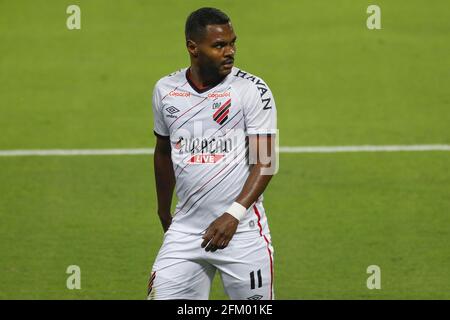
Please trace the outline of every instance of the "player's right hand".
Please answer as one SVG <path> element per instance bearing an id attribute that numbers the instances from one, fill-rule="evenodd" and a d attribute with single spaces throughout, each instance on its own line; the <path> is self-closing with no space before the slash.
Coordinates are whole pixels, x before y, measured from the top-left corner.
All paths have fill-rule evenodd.
<path id="1" fill-rule="evenodd" d="M 237 229 L 239 222 L 240 221 L 228 213 L 224 213 L 224 214 L 212 222 L 206 230 L 201 247 L 208 251 L 214 252 L 218 249 L 222 249 L 226 248 L 234 235 Z"/>

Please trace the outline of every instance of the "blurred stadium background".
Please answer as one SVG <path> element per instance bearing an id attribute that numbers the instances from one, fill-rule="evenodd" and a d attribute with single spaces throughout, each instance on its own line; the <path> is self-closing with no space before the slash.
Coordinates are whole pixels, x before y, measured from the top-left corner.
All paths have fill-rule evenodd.
<path id="1" fill-rule="evenodd" d="M 337 2 L 327 1 L 108 1 L 104 0 L 66 1 L 14 1 L 0 0 L 0 150 L 139 148 L 153 147 L 151 96 L 154 83 L 161 77 L 189 64 L 183 37 L 185 17 L 200 6 L 216 6 L 229 14 L 239 38 L 236 65 L 261 77 L 270 85 L 277 102 L 281 146 L 302 146 L 449 144 L 450 102 L 450 4 L 447 0 L 423 1 L 413 0 L 385 1 L 345 0 Z M 277 299 L 450 299 L 450 195 L 450 152 L 425 152 L 280 154 L 280 172 L 264 194 L 275 248 L 275 286 Z M 0 157 L 0 299 L 145 299 L 148 273 L 162 241 L 162 231 L 156 213 L 152 158 L 148 155 L 116 156 L 26 157 Z M 381 6 L 382 30 L 368 30 L 366 9 L 371 3 Z M 66 9 L 71 3 L 81 7 L 81 30 L 68 31 Z M 381 266 L 382 290 L 367 290 L 368 265 Z M 68 290 L 66 268 L 70 265 L 81 266 L 81 290 Z M 211 294 L 211 299 L 226 299 L 217 276 Z"/>

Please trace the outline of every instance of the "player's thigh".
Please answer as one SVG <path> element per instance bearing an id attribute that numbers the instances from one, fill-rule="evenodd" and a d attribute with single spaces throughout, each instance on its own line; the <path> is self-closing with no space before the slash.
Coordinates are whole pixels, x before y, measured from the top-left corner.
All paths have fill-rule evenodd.
<path id="1" fill-rule="evenodd" d="M 165 233 L 163 243 L 153 265 L 148 285 L 148 299 L 208 299 L 211 282 L 215 272 L 215 268 L 206 261 L 202 260 L 202 250 L 200 246 L 202 240 L 200 236 L 170 230 Z"/>
<path id="2" fill-rule="evenodd" d="M 271 245 L 269 236 L 265 237 L 264 236 L 251 239 L 239 239 L 228 249 L 232 250 L 226 254 L 230 257 L 229 263 L 224 263 L 216 265 L 220 272 L 225 292 L 232 300 L 269 300 L 274 299 L 273 284 L 273 248 Z"/>
<path id="3" fill-rule="evenodd" d="M 205 262 L 198 262 L 186 260 L 181 260 L 163 268 L 152 271 L 149 281 L 148 290 L 148 300 L 166 300 L 173 299 L 204 300 L 208 300 L 212 280 L 215 273 L 215 267 Z"/>

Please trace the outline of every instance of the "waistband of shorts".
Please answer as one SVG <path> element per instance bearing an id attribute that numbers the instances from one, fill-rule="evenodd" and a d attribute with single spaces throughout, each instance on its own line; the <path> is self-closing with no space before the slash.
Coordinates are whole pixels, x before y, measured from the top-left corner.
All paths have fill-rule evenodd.
<path id="1" fill-rule="evenodd" d="M 261 235 L 259 230 L 245 230 L 247 231 L 242 231 L 234 233 L 233 239 L 252 239 L 261 237 L 265 236 L 270 238 L 270 233 Z M 191 236 L 196 236 L 201 237 L 204 235 L 204 231 L 203 233 L 197 233 L 187 232 L 181 231 L 177 229 L 172 229 L 168 228 L 170 229 L 166 232 L 167 235 L 167 232 L 175 233 L 180 235 Z"/>

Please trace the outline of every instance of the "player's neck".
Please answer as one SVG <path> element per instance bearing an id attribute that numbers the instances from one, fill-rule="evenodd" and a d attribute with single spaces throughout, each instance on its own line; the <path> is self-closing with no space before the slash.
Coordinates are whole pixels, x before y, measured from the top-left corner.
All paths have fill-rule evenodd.
<path id="1" fill-rule="evenodd" d="M 223 79 L 223 77 L 212 75 L 211 73 L 205 72 L 195 65 L 191 65 L 189 69 L 188 68 L 187 73 L 186 75 L 188 79 L 197 89 L 201 90 L 205 90 L 213 87 L 220 83 Z"/>

